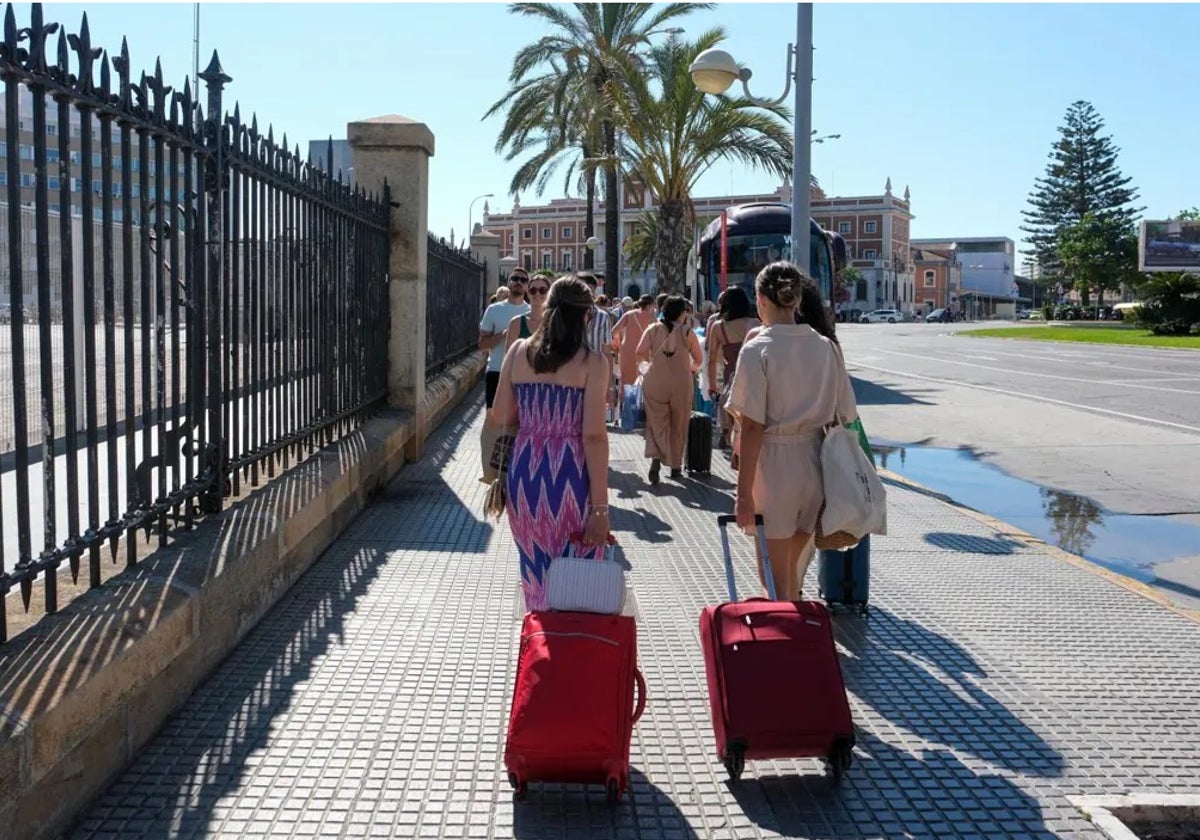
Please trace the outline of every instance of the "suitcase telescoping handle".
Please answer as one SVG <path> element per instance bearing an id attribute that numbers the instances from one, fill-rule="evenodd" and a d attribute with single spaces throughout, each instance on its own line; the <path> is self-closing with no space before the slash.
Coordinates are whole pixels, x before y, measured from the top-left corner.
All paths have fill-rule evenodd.
<path id="1" fill-rule="evenodd" d="M 738 602 L 731 550 L 728 533 L 728 526 L 736 523 L 736 515 L 719 515 L 717 519 L 721 537 L 730 601 Z M 777 599 L 768 553 L 763 515 L 756 515 L 755 524 L 760 550 L 763 576 L 769 597 L 772 601 Z"/>

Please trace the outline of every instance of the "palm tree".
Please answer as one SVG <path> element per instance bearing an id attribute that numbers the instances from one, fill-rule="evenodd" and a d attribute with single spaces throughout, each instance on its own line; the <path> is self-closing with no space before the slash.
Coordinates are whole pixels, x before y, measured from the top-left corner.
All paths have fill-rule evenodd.
<path id="1" fill-rule="evenodd" d="M 584 171 L 581 165 L 600 145 L 595 127 L 593 90 L 576 74 L 569 74 L 558 60 L 550 58 L 547 72 L 537 76 L 517 75 L 515 68 L 511 80 L 513 85 L 505 95 L 488 109 L 483 119 L 505 112 L 505 120 L 495 145 L 495 152 L 504 153 L 506 161 L 511 161 L 529 152 L 534 152 L 516 171 L 509 185 L 509 193 L 514 196 L 532 187 L 540 197 L 552 177 L 566 164 L 563 192 L 570 195 L 578 179 L 582 179 L 586 202 L 584 237 L 591 236 L 594 226 L 595 171 Z M 584 268 L 591 268 L 592 250 L 585 251 Z"/>
<path id="2" fill-rule="evenodd" d="M 642 66 L 641 52 L 649 46 L 652 35 L 663 32 L 667 23 L 695 9 L 711 8 L 712 4 L 671 3 L 661 7 L 636 3 L 575 3 L 572 8 L 542 3 L 513 3 L 510 12 L 542 21 L 549 33 L 521 49 L 513 59 L 510 97 L 529 84 L 528 77 L 543 67 L 561 65 L 561 71 L 571 79 L 563 84 L 572 97 L 545 100 L 552 110 L 557 108 L 555 126 L 567 121 L 583 128 L 582 135 L 599 140 L 599 147 L 591 146 L 582 154 L 584 160 L 597 156 L 602 158 L 605 181 L 606 271 L 606 292 L 616 294 L 620 208 L 617 201 L 618 162 L 616 158 L 618 122 L 608 107 L 615 89 L 623 84 L 622 72 Z M 588 169 L 588 218 L 585 223 L 584 237 L 595 234 L 591 214 L 595 167 Z M 507 124 L 497 144 L 499 149 L 510 145 L 510 128 Z M 533 123 L 526 121 L 533 114 L 527 114 L 517 121 L 516 131 L 529 130 Z M 555 144 L 568 141 L 563 131 L 547 137 Z M 550 158 L 556 157 L 548 145 L 542 152 Z M 489 114 L 509 98 L 504 98 Z"/>
<path id="3" fill-rule="evenodd" d="M 792 173 L 792 135 L 788 122 L 791 112 L 782 105 L 760 106 L 743 97 L 709 97 L 697 90 L 688 70 L 694 56 L 724 40 L 724 29 L 714 28 L 692 42 L 673 39 L 648 51 L 646 73 L 628 65 L 623 70 L 624 85 L 612 92 L 611 105 L 614 116 L 627 130 L 625 157 L 631 174 L 657 197 L 658 228 L 656 263 L 660 291 L 677 291 L 683 288 L 687 254 L 691 245 L 688 231 L 696 221 L 691 195 L 697 180 L 718 160 L 729 158 L 783 177 Z"/>
<path id="4" fill-rule="evenodd" d="M 624 254 L 626 263 L 632 271 L 646 272 L 655 265 L 657 249 L 659 218 L 655 212 L 645 211 L 638 215 L 632 233 L 624 242 Z"/>

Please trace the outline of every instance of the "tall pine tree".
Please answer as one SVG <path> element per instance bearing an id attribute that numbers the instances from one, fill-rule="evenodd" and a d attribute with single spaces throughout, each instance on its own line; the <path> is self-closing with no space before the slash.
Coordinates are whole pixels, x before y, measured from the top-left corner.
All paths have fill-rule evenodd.
<path id="1" fill-rule="evenodd" d="M 1122 175 L 1117 163 L 1118 150 L 1110 137 L 1100 135 L 1105 123 L 1093 106 L 1085 101 L 1075 101 L 1067 110 L 1064 124 L 1058 128 L 1060 136 L 1052 147 L 1045 176 L 1036 179 L 1034 189 L 1029 198 L 1030 207 L 1023 212 L 1026 224 L 1021 227 L 1032 247 L 1028 253 L 1034 255 L 1045 275 L 1056 276 L 1061 273 L 1061 262 L 1057 250 L 1060 232 L 1077 224 L 1087 215 L 1118 221 L 1124 226 L 1131 225 L 1144 208 L 1131 206 L 1137 198 L 1137 191 L 1129 186 L 1131 179 Z"/>

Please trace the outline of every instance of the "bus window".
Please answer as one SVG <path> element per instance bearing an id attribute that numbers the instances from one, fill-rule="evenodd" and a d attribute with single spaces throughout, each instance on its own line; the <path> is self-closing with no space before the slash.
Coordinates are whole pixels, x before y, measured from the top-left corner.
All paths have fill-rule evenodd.
<path id="1" fill-rule="evenodd" d="M 758 234 L 743 236 L 733 236 L 728 238 L 728 274 L 747 274 L 753 277 L 769 263 L 786 258 L 785 254 L 790 253 L 790 237 L 779 234 Z"/>
<path id="2" fill-rule="evenodd" d="M 810 238 L 810 274 L 816 282 L 826 300 L 830 300 L 832 296 L 832 264 L 829 246 L 823 235 L 814 234 Z"/>

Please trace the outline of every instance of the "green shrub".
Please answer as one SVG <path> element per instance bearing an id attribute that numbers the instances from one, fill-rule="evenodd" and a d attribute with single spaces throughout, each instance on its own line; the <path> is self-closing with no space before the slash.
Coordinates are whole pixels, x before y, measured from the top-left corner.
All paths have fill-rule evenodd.
<path id="1" fill-rule="evenodd" d="M 1192 326 L 1188 321 L 1180 319 L 1168 319 L 1152 326 L 1151 331 L 1154 335 L 1161 336 L 1188 336 Z"/>

